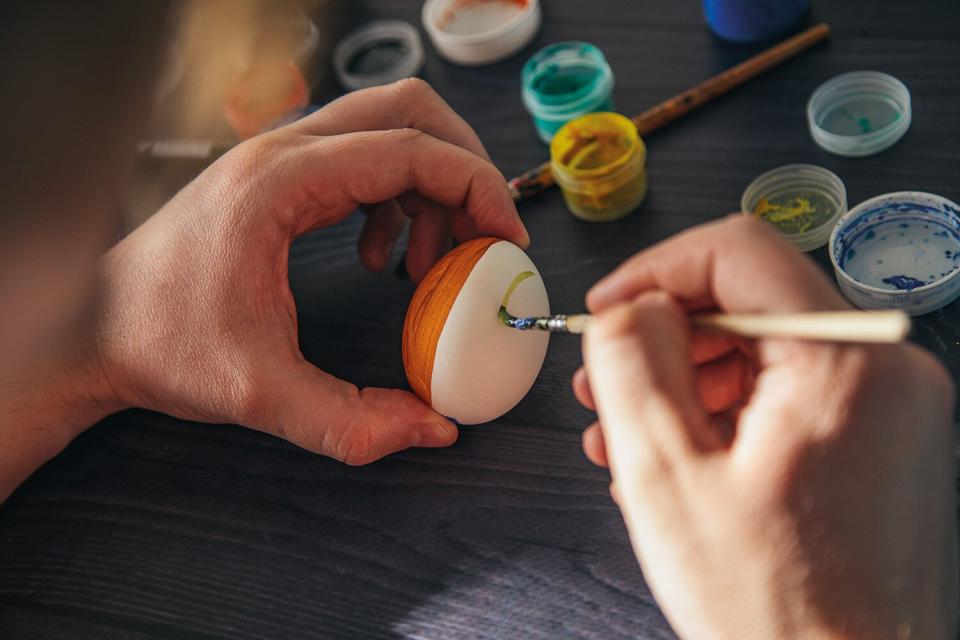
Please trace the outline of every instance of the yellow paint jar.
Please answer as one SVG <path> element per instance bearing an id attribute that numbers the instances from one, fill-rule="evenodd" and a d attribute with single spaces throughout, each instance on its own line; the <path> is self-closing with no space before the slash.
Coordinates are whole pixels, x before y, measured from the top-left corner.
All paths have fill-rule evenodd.
<path id="1" fill-rule="evenodd" d="M 619 219 L 638 207 L 646 195 L 647 179 L 645 168 L 646 150 L 634 124 L 627 117 L 611 112 L 599 112 L 585 115 L 569 122 L 556 133 L 550 145 L 551 168 L 555 181 L 561 188 L 568 207 L 573 215 L 586 221 L 603 222 Z"/>

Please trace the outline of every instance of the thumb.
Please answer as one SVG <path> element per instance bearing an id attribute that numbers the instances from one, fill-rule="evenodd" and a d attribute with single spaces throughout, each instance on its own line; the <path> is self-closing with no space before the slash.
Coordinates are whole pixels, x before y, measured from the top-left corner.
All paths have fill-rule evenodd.
<path id="1" fill-rule="evenodd" d="M 597 316 L 589 326 L 584 341 L 584 361 L 607 448 L 607 456 L 615 482 L 625 477 L 627 482 L 619 482 L 624 492 L 639 479 L 645 484 L 701 448 L 715 443 L 710 434 L 708 416 L 699 399 L 691 357 L 689 328 L 685 315 L 677 303 L 664 293 L 647 293 L 632 302 L 613 307 Z"/>
<path id="2" fill-rule="evenodd" d="M 439 447 L 451 445 L 459 435 L 456 427 L 410 392 L 396 389 L 363 388 L 339 379 L 303 361 L 283 376 L 279 376 L 270 400 L 256 419 L 262 426 L 253 425 L 309 450 L 329 456 L 351 465 L 367 464 L 391 453 L 413 447 Z"/>

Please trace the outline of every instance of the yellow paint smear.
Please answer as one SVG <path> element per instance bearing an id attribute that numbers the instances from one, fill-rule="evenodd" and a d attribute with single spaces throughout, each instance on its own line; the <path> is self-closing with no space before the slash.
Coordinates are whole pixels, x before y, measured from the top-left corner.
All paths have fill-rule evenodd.
<path id="1" fill-rule="evenodd" d="M 753 216 L 759 218 L 764 218 L 774 223 L 778 223 L 792 220 L 802 215 L 815 213 L 816 209 L 811 204 L 809 200 L 804 198 L 794 198 L 791 202 L 791 206 L 778 205 L 770 203 L 767 198 L 761 198 L 753 210 Z"/>

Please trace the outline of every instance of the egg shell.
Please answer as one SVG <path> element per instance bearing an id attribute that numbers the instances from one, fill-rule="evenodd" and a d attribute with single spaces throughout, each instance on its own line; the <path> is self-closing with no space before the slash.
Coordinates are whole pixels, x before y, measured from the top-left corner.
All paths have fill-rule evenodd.
<path id="1" fill-rule="evenodd" d="M 504 294 L 516 277 L 524 271 L 531 271 L 536 275 L 522 281 L 512 295 L 507 309 L 516 316 L 549 315 L 549 304 L 544 284 L 534 264 L 522 250 L 512 243 L 494 238 L 479 238 L 462 244 L 443 258 L 430 270 L 417 289 L 409 306 L 403 330 L 403 358 L 406 375 L 413 391 L 438 412 L 462 424 L 478 424 L 495 419 L 513 408 L 529 391 L 541 369 L 549 340 L 548 332 L 522 331 L 504 326 L 499 320 L 498 313 Z"/>

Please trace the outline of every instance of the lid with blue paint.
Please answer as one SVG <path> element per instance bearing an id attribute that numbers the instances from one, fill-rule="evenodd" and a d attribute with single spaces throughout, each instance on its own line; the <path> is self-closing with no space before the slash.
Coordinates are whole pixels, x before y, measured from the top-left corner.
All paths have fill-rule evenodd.
<path id="1" fill-rule="evenodd" d="M 919 315 L 936 310 L 956 299 L 960 293 L 960 207 L 946 198 L 924 192 L 898 192 L 872 198 L 854 208 L 839 221 L 830 239 L 830 256 L 841 291 L 855 305 L 868 309 L 901 309 L 912 315 Z"/>

